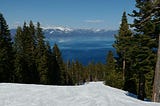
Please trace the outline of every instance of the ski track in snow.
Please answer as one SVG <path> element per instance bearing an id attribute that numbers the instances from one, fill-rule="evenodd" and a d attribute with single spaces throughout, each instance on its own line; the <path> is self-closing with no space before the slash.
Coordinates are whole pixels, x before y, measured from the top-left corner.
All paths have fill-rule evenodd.
<path id="1" fill-rule="evenodd" d="M 4 83 L 0 83 L 0 106 L 160 106 L 160 103 L 147 102 L 141 101 L 129 96 L 127 96 L 127 92 L 125 91 L 114 88 L 107 86 L 104 85 L 103 82 L 91 82 L 88 84 L 77 86 L 54 86 L 44 85 L 24 84 L 18 84 Z"/>

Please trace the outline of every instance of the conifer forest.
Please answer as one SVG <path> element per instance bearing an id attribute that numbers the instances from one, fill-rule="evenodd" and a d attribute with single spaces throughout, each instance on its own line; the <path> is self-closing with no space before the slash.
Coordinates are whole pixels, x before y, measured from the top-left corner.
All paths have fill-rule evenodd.
<path id="1" fill-rule="evenodd" d="M 115 36 L 115 40 L 113 46 L 116 51 L 116 56 L 113 55 L 113 51 L 106 52 L 106 63 L 96 63 L 92 60 L 88 65 L 84 65 L 77 60 L 69 61 L 65 62 L 62 57 L 61 50 L 56 43 L 54 45 L 50 45 L 48 41 L 45 38 L 40 22 L 33 24 L 32 20 L 29 22 L 24 22 L 23 26 L 18 26 L 16 29 L 16 33 L 12 39 L 8 25 L 2 13 L 0 13 L 0 82 L 34 84 L 57 85 L 80 85 L 90 81 L 104 81 L 106 85 L 114 87 L 119 88 L 132 93 L 138 95 L 138 99 L 143 100 L 147 98 L 155 102 L 160 102 L 160 0 L 135 0 L 136 2 L 135 6 L 137 10 L 134 10 L 129 13 L 123 12 L 121 18 L 121 23 L 119 27 L 118 32 Z M 130 17 L 134 20 L 133 23 L 128 23 L 127 17 Z"/>

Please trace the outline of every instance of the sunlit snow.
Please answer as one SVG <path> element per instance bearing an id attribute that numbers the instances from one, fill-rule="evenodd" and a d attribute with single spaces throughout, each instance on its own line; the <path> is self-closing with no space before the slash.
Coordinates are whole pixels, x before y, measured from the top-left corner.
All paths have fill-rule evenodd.
<path id="1" fill-rule="evenodd" d="M 55 86 L 26 84 L 21 84 L 1 83 L 0 86 L 0 106 L 160 106 L 160 104 L 156 103 L 148 102 L 141 101 L 129 96 L 127 96 L 127 92 L 104 85 L 103 82 L 91 82 L 91 83 L 83 85 L 77 86 Z"/>

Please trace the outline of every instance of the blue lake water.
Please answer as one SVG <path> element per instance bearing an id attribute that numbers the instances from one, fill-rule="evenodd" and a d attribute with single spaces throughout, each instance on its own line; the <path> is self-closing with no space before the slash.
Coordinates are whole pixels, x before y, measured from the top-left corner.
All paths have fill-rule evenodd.
<path id="1" fill-rule="evenodd" d="M 92 61 L 96 63 L 98 62 L 105 63 L 106 61 L 106 57 L 109 50 L 113 51 L 115 56 L 115 50 L 112 46 L 112 45 L 114 42 L 114 40 L 112 39 L 106 39 L 108 38 L 102 39 L 92 39 L 94 38 L 88 39 L 88 38 L 84 40 L 84 38 L 82 39 L 78 39 L 70 40 L 64 39 L 52 41 L 50 41 L 51 46 L 52 45 L 54 45 L 54 43 L 57 43 L 59 47 L 60 51 L 61 49 L 62 56 L 64 60 L 64 61 L 68 61 L 68 60 L 72 61 L 76 61 L 76 60 L 80 61 L 83 65 L 87 65 L 88 63 L 92 62 Z"/>

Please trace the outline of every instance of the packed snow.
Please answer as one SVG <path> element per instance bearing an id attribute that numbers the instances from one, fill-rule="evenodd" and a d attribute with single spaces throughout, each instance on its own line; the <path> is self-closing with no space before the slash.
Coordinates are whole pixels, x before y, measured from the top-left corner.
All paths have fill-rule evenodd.
<path id="1" fill-rule="evenodd" d="M 160 103 L 146 102 L 138 100 L 137 99 L 130 96 L 126 96 L 129 94 L 125 91 L 121 90 L 107 86 L 104 85 L 103 82 L 90 82 L 90 83 L 78 86 L 55 86 L 43 85 L 25 84 L 21 84 L 1 83 L 0 86 L 0 106 L 160 106 Z"/>

